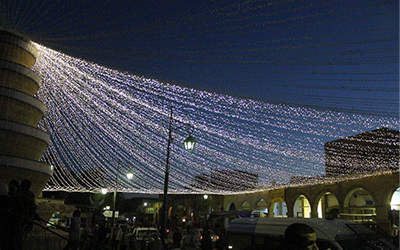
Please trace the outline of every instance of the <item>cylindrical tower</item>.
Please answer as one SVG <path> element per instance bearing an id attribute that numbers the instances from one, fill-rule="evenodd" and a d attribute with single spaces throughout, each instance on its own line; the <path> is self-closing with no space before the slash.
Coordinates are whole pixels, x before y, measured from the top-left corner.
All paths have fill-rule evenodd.
<path id="1" fill-rule="evenodd" d="M 50 138 L 49 134 L 46 133 L 37 128 L 39 122 L 43 116 L 45 108 L 44 104 L 34 96 L 39 88 L 41 83 L 40 77 L 30 69 L 35 63 L 37 54 L 37 50 L 31 41 L 13 33 L 6 31 L 0 30 L 0 181 L 7 184 L 14 179 L 20 182 L 24 179 L 29 179 L 32 183 L 32 191 L 37 196 L 53 173 L 52 166 L 39 161 L 42 155 L 48 146 Z"/>

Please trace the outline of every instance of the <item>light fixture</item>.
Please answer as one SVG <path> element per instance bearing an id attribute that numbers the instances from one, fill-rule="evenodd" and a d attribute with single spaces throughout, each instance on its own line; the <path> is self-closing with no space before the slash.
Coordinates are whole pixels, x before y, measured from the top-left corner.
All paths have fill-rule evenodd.
<path id="1" fill-rule="evenodd" d="M 101 191 L 102 194 L 107 194 L 108 190 L 107 188 L 102 188 Z"/>
<path id="2" fill-rule="evenodd" d="M 185 149 L 190 152 L 193 152 L 194 148 L 194 147 L 196 143 L 195 139 L 190 135 L 185 139 L 184 143 Z"/>
<path id="3" fill-rule="evenodd" d="M 132 172 L 128 172 L 126 175 L 129 180 L 132 180 L 134 175 Z"/>
<path id="4" fill-rule="evenodd" d="M 208 199 L 208 195 L 206 194 L 202 197 L 206 200 Z"/>

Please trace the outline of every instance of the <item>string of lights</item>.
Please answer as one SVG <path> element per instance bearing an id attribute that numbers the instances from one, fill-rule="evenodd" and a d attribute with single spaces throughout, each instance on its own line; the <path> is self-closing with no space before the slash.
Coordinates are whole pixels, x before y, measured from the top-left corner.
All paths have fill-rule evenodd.
<path id="1" fill-rule="evenodd" d="M 398 140 L 391 143 L 377 139 L 365 148 L 356 147 L 350 142 L 359 142 L 358 136 L 336 146 L 341 150 L 334 153 L 331 145 L 324 148 L 326 142 L 383 127 L 399 128 L 398 79 L 398 0 L 329 0 L 313 2 L 298 1 L 230 0 L 197 2 L 177 0 L 157 1 L 134 1 L 100 0 L 72 2 L 66 1 L 6 0 L 0 2 L 0 27 L 31 39 L 40 50 L 34 70 L 43 78 L 43 84 L 37 95 L 48 108 L 39 127 L 51 134 L 51 144 L 41 160 L 56 166 L 53 175 L 44 190 L 76 192 L 98 192 L 103 187 L 113 187 L 118 166 L 125 172 L 132 171 L 135 177 L 132 181 L 122 179 L 118 189 L 123 192 L 163 193 L 169 107 L 173 107 L 175 121 L 192 124 L 197 143 L 194 153 L 187 153 L 180 144 L 187 135 L 177 130 L 171 148 L 169 193 L 211 193 L 226 194 L 267 188 L 271 189 L 298 184 L 289 181 L 300 178 L 303 183 L 324 183 L 370 175 L 360 161 L 363 156 L 366 164 L 376 162 L 376 174 L 386 173 L 395 160 L 378 158 L 372 152 L 388 155 L 399 154 L 388 149 L 399 144 Z M 349 170 L 346 176 L 325 176 L 326 158 L 325 150 L 333 152 L 328 165 L 340 167 L 343 162 L 351 169 L 356 166 L 362 172 L 354 174 Z M 239 171 L 246 174 L 229 182 Z M 353 155 L 356 149 L 361 155 Z"/>
<path id="2" fill-rule="evenodd" d="M 212 186 L 199 186 L 196 180 L 202 176 L 210 176 L 213 171 L 243 171 L 257 175 L 259 188 L 286 185 L 292 176 L 320 176 L 324 174 L 324 142 L 373 128 L 399 126 L 396 118 L 348 114 L 253 101 L 181 87 L 111 69 L 63 54 L 37 44 L 41 54 L 34 68 L 42 77 L 43 84 L 37 96 L 45 103 L 47 110 L 44 121 L 41 126 L 51 134 L 51 145 L 42 159 L 55 166 L 55 174 L 44 190 L 85 191 L 98 192 L 101 187 L 113 185 L 117 164 L 121 162 L 124 170 L 133 170 L 135 177 L 132 182 L 122 181 L 120 191 L 142 193 L 162 193 L 168 116 L 168 109 L 171 104 L 176 110 L 176 119 L 183 122 L 191 121 L 195 129 L 194 135 L 199 142 L 194 153 L 189 154 L 177 143 L 173 143 L 171 149 L 174 153 L 171 159 L 170 193 L 194 192 L 234 193 L 239 191 L 237 185 L 228 186 L 225 175 L 212 175 Z M 177 132 L 175 142 L 183 141 L 185 134 Z M 241 185 L 245 187 L 255 180 L 246 177 Z M 338 159 L 348 153 L 345 146 Z M 382 171 L 387 171 L 382 163 Z M 347 164 L 360 164 L 356 161 Z"/>

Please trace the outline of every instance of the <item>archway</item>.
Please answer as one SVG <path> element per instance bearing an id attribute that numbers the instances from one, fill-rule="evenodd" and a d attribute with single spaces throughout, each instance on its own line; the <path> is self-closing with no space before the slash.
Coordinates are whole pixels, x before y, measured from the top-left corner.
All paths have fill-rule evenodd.
<path id="1" fill-rule="evenodd" d="M 393 193 L 391 201 L 391 210 L 395 210 L 399 211 L 400 209 L 400 188 L 399 188 Z"/>
<path id="2" fill-rule="evenodd" d="M 282 199 L 273 199 L 275 200 L 271 201 L 271 205 L 269 211 L 273 212 L 268 215 L 271 217 L 287 217 L 287 207 L 286 202 Z"/>
<path id="3" fill-rule="evenodd" d="M 398 188 L 393 194 L 391 200 L 391 210 L 390 214 L 391 228 L 391 235 L 395 236 L 399 234 L 399 225 L 400 201 L 400 188 Z"/>
<path id="4" fill-rule="evenodd" d="M 303 218 L 311 218 L 311 209 L 310 204 L 308 200 L 304 195 L 300 195 L 298 199 L 296 201 L 294 205 L 293 212 L 294 217 Z"/>
<path id="5" fill-rule="evenodd" d="M 251 206 L 249 202 L 247 201 L 245 201 L 242 203 L 241 210 L 251 210 Z"/>
<path id="6" fill-rule="evenodd" d="M 234 203 L 231 203 L 229 207 L 228 211 L 236 211 L 236 207 Z"/>
<path id="7" fill-rule="evenodd" d="M 318 203 L 317 211 L 318 215 L 318 218 L 339 218 L 339 204 L 338 200 L 335 195 L 329 192 L 327 192 L 321 197 Z"/>
<path id="8" fill-rule="evenodd" d="M 340 214 L 342 219 L 344 219 L 356 222 L 375 222 L 376 213 L 375 202 L 371 194 L 366 190 L 362 188 L 354 189 L 348 193 L 345 199 L 344 206 L 344 212 Z"/>
<path id="9" fill-rule="evenodd" d="M 268 217 L 268 206 L 264 199 L 260 199 L 256 204 L 256 208 L 255 209 L 252 213 L 253 216 L 256 217 Z"/>

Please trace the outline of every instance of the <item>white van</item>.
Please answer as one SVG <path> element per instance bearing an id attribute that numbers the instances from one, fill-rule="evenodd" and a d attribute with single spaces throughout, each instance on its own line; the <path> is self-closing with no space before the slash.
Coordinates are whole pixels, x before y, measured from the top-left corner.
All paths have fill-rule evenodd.
<path id="1" fill-rule="evenodd" d="M 283 238 L 286 228 L 293 223 L 303 223 L 309 225 L 315 230 L 317 238 L 317 244 L 320 250 L 386 250 L 398 250 L 398 246 L 393 243 L 393 239 L 382 231 L 375 231 L 363 225 L 344 220 L 334 220 L 306 218 L 239 218 L 231 221 L 228 227 L 225 242 L 225 249 L 231 250 L 283 250 Z"/>

